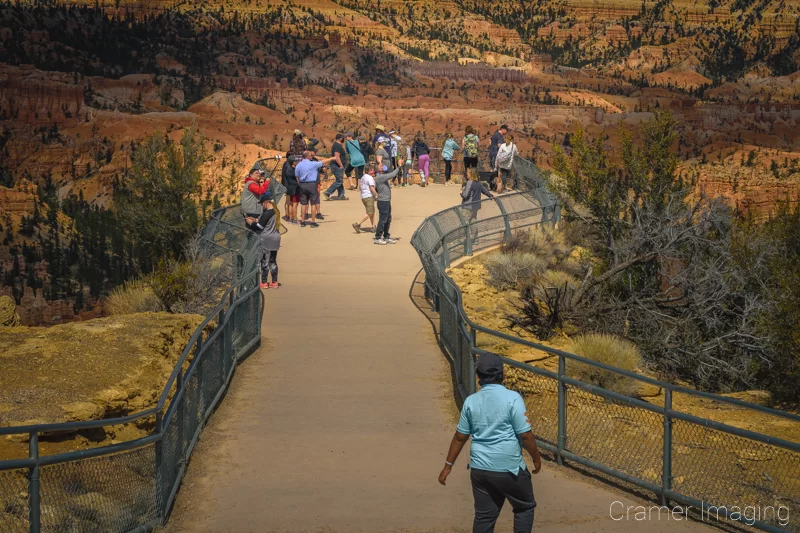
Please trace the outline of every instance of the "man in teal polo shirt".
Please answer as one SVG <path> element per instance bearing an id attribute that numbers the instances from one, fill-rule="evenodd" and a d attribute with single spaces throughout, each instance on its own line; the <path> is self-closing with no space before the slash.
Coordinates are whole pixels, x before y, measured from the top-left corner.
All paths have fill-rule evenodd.
<path id="1" fill-rule="evenodd" d="M 478 360 L 476 367 L 481 390 L 467 397 L 463 405 L 459 422 L 448 452 L 444 467 L 439 476 L 439 482 L 444 485 L 453 465 L 468 439 L 472 437 L 469 467 L 475 505 L 475 516 L 473 524 L 473 533 L 492 533 L 504 501 L 508 500 L 514 511 L 514 533 L 530 533 L 533 527 L 535 502 L 530 474 L 523 459 L 522 448 L 526 449 L 533 459 L 533 474 L 541 470 L 541 458 L 527 418 L 523 399 L 518 393 L 507 389 L 503 385 L 503 363 L 501 358 L 494 354 L 483 354 Z"/>

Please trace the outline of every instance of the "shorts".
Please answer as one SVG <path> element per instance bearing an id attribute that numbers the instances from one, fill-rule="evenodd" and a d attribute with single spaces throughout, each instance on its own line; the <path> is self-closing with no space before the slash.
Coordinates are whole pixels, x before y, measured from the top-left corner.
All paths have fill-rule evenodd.
<path id="1" fill-rule="evenodd" d="M 370 216 L 374 215 L 375 211 L 375 200 L 373 196 L 368 198 L 362 198 L 362 202 L 366 210 L 366 214 Z"/>
<path id="2" fill-rule="evenodd" d="M 464 156 L 464 162 L 465 168 L 477 168 L 478 164 L 478 157 L 468 157 Z"/>
<path id="3" fill-rule="evenodd" d="M 298 194 L 288 194 L 287 192 L 286 197 L 287 201 L 288 200 L 290 204 L 296 204 L 300 202 L 300 195 Z"/>
<path id="4" fill-rule="evenodd" d="M 309 204 L 316 205 L 320 203 L 320 197 L 317 182 L 303 182 L 299 184 L 299 203 L 304 206 Z"/>

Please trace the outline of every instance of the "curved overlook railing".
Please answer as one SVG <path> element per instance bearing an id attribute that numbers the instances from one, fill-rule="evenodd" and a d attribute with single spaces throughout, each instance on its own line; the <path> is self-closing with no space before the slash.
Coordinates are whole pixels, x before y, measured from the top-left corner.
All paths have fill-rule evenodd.
<path id="1" fill-rule="evenodd" d="M 772 532 L 800 532 L 800 444 L 690 414 L 677 407 L 684 397 L 708 405 L 710 409 L 720 408 L 769 418 L 778 424 L 800 424 L 800 416 L 731 398 L 694 390 L 601 364 L 572 354 L 487 328 L 470 320 L 463 307 L 461 290 L 446 272 L 454 261 L 502 243 L 516 230 L 558 221 L 560 209 L 557 199 L 547 188 L 547 180 L 535 165 L 523 159 L 515 160 L 515 171 L 525 191 L 483 201 L 477 217 L 471 221 L 462 207 L 453 207 L 425 219 L 410 240 L 419 255 L 425 274 L 425 295 L 439 315 L 439 342 L 450 358 L 457 391 L 462 400 L 476 390 L 475 359 L 489 347 L 504 343 L 542 351 L 558 359 L 558 371 L 551 371 L 503 357 L 508 367 L 505 385 L 523 394 L 540 447 L 553 453 L 560 465 L 565 459 L 652 492 L 666 506 L 668 502 L 693 508 L 693 516 L 703 521 L 725 519 Z M 579 363 L 615 373 L 659 392 L 654 403 L 584 383 L 567 375 L 567 365 Z"/>
<path id="2" fill-rule="evenodd" d="M 220 401 L 232 378 L 238 361 L 257 348 L 261 341 L 261 319 L 264 301 L 259 285 L 257 236 L 243 227 L 237 206 L 214 210 L 201 240 L 205 258 L 229 262 L 231 278 L 218 304 L 195 330 L 168 379 L 155 407 L 125 417 L 79 422 L 0 427 L 0 438 L 15 436 L 28 441 L 28 458 L 0 461 L 0 533 L 81 531 L 86 532 L 143 532 L 151 530 L 166 520 L 185 472 L 188 461 L 205 423 Z M 149 435 L 129 442 L 40 457 L 39 438 L 88 431 L 106 431 L 129 423 L 151 429 Z"/>

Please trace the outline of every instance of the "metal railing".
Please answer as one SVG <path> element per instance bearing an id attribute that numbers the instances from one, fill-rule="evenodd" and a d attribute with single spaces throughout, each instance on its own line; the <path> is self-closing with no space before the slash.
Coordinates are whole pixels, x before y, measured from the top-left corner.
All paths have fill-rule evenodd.
<path id="1" fill-rule="evenodd" d="M 0 438 L 15 436 L 28 441 L 28 458 L 0 461 L 0 533 L 81 531 L 86 532 L 146 532 L 165 521 L 186 470 L 186 466 L 205 423 L 220 401 L 232 378 L 238 361 L 257 348 L 261 341 L 261 320 L 264 302 L 259 286 L 259 249 L 257 236 L 243 227 L 238 207 L 214 210 L 201 239 L 204 256 L 219 263 L 227 261 L 233 275 L 230 286 L 219 288 L 223 293 L 218 304 L 195 330 L 168 379 L 155 407 L 125 417 L 79 422 L 0 427 Z M 103 434 L 105 440 L 121 427 L 131 425 L 147 429 L 146 436 L 128 442 L 44 456 L 40 454 L 39 440 L 89 431 Z"/>
<path id="2" fill-rule="evenodd" d="M 789 427 L 800 422 L 799 416 L 724 396 L 697 391 L 591 361 L 582 357 L 484 327 L 472 321 L 464 310 L 461 290 L 446 272 L 453 262 L 480 250 L 502 244 L 513 232 L 558 220 L 560 207 L 539 170 L 525 159 L 516 159 L 514 165 L 525 191 L 483 201 L 475 217 L 462 207 L 453 207 L 425 219 L 410 240 L 420 257 L 425 274 L 425 295 L 437 312 L 440 344 L 450 357 L 457 391 L 462 400 L 476 390 L 475 358 L 495 347 L 536 350 L 558 360 L 556 372 L 503 357 L 507 367 L 505 385 L 522 394 L 530 414 L 530 421 L 541 448 L 553 453 L 559 463 L 567 460 L 653 492 L 665 506 L 669 502 L 693 508 L 696 519 L 725 519 L 773 532 L 800 532 L 800 444 L 781 438 L 779 430 L 770 435 L 734 426 L 725 417 L 725 413 L 735 411 L 745 420 L 756 415 L 768 418 L 773 428 Z M 572 377 L 574 365 L 585 365 L 617 376 L 655 391 L 647 401 L 588 384 Z M 705 405 L 706 418 L 686 413 L 686 402 Z M 714 411 L 720 412 L 718 421 L 710 418 Z"/>

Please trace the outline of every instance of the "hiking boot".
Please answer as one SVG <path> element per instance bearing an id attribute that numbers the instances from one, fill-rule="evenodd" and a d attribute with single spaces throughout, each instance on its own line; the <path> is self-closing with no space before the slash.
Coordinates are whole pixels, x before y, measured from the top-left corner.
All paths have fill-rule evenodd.
<path id="1" fill-rule="evenodd" d="M 357 223 L 353 223 L 352 226 L 358 235 L 359 234 L 361 233 L 361 228 L 359 224 Z"/>
<path id="2" fill-rule="evenodd" d="M 396 244 L 397 242 L 397 240 L 392 238 L 386 238 L 384 239 L 387 245 L 388 244 Z"/>
<path id="3" fill-rule="evenodd" d="M 384 239 L 380 238 L 382 239 L 376 239 L 374 240 L 374 244 L 382 245 L 386 245 L 387 243 Z"/>

